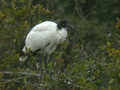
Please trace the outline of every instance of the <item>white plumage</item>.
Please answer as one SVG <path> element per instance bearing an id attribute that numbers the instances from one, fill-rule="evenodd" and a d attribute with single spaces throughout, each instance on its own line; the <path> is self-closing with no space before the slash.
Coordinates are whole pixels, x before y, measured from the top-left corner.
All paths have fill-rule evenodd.
<path id="1" fill-rule="evenodd" d="M 61 21 L 60 23 L 56 24 L 55 22 L 49 21 L 45 21 L 33 27 L 30 31 L 26 37 L 25 41 L 25 45 L 22 50 L 22 54 L 19 59 L 21 61 L 22 61 L 26 60 L 28 56 L 26 55 L 30 52 L 34 52 L 40 50 L 45 54 L 50 55 L 56 48 L 59 43 L 61 43 L 66 40 L 67 36 L 67 27 L 66 27 L 67 25 L 65 21 Z"/>

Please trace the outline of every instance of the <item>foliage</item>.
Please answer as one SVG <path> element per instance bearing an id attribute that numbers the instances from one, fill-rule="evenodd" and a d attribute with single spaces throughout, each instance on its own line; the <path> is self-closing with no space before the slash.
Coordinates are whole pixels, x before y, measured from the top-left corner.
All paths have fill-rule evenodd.
<path id="1" fill-rule="evenodd" d="M 0 90 L 59 90 L 120 90 L 120 39 L 120 31 L 119 6 L 119 0 L 87 0 L 55 0 L 52 1 L 48 0 L 0 0 L 0 37 L 1 35 L 0 42 Z M 71 40 L 68 40 L 57 48 L 57 49 L 53 54 L 51 60 L 48 65 L 48 71 L 51 73 L 45 73 L 43 68 L 42 74 L 39 69 L 36 68 L 37 61 L 39 57 L 31 56 L 27 66 L 26 66 L 18 61 L 19 56 L 19 52 L 21 48 L 23 42 L 26 35 L 33 26 L 45 20 L 50 20 L 57 21 L 57 19 L 67 19 L 74 27 L 73 31 L 69 34 Z"/>

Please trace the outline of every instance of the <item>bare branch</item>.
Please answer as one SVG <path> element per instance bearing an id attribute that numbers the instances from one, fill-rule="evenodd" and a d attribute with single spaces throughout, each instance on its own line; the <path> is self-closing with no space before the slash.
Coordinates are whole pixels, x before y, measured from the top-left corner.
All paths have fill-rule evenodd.
<path id="1" fill-rule="evenodd" d="M 24 72 L 14 72 L 4 71 L 0 71 L 0 73 L 5 74 L 14 74 L 12 75 L 16 74 L 20 75 L 33 76 L 40 77 L 42 75 L 40 73 L 36 73 Z"/>

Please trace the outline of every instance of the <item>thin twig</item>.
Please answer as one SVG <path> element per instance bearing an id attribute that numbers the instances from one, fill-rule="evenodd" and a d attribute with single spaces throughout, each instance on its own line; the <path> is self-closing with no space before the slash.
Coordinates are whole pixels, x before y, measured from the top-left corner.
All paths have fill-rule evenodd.
<path id="1" fill-rule="evenodd" d="M 79 4 L 80 3 L 76 0 L 74 0 L 75 4 L 75 9 L 79 17 L 81 17 L 80 12 L 81 14 L 80 10 L 81 12 L 81 8 L 78 8 Z"/>
<path id="2" fill-rule="evenodd" d="M 17 74 L 22 75 L 33 76 L 40 77 L 42 75 L 38 73 L 34 73 L 24 72 L 14 72 L 4 71 L 0 71 L 0 73 L 5 74 Z"/>
<path id="3" fill-rule="evenodd" d="M 1 78 L 0 83 L 1 81 L 6 83 L 13 82 L 19 82 L 17 81 L 25 78 L 23 77 L 18 77 L 20 78 L 10 79 L 2 79 Z"/>

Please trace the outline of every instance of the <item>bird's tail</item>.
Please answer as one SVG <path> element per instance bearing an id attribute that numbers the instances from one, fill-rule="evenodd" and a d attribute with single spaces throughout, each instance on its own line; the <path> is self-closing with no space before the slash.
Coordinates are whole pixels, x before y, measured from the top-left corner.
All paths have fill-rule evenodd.
<path id="1" fill-rule="evenodd" d="M 27 60 L 28 58 L 28 56 L 20 56 L 19 59 L 20 62 L 23 62 Z"/>
<path id="2" fill-rule="evenodd" d="M 20 54 L 19 61 L 23 62 L 27 60 L 28 58 L 27 54 L 25 54 L 23 50 L 19 52 L 21 53 Z"/>

